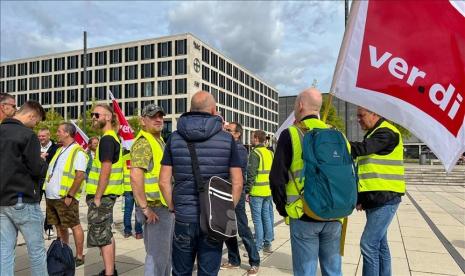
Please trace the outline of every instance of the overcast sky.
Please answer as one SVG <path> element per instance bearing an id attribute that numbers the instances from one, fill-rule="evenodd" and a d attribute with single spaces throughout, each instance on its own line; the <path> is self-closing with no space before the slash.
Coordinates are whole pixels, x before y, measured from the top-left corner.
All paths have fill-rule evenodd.
<path id="1" fill-rule="evenodd" d="M 26 2 L 0 1 L 0 60 L 4 61 L 78 49 L 82 48 L 83 30 L 88 31 L 88 48 L 168 35 L 190 32 L 262 78 L 278 89 L 281 95 L 294 95 L 317 80 L 318 88 L 325 92 L 329 90 L 333 72 L 344 31 L 344 1 L 286 2 L 150 2 L 91 2 L 87 1 L 71 2 L 42 1 Z"/>

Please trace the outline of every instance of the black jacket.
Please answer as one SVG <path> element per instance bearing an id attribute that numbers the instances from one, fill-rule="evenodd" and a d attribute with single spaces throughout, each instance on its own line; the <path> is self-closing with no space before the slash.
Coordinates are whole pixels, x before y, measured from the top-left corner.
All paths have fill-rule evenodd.
<path id="1" fill-rule="evenodd" d="M 0 181 L 0 206 L 10 206 L 15 205 L 17 201 L 18 193 L 23 193 L 23 202 L 30 203 L 38 203 L 40 200 L 40 187 L 39 183 L 46 173 L 47 168 L 47 164 L 40 156 L 40 144 L 36 134 L 18 120 L 11 118 L 4 120 L 0 126 L 0 170 L 1 174 Z"/>
<path id="2" fill-rule="evenodd" d="M 399 135 L 388 128 L 379 128 L 368 138 L 367 136 L 371 134 L 384 120 L 382 117 L 374 126 L 371 130 L 367 131 L 362 142 L 350 142 L 351 146 L 351 152 L 354 159 L 359 156 L 363 156 L 371 154 L 386 155 L 390 153 L 395 149 L 399 142 Z M 394 204 L 400 202 L 400 198 L 403 194 L 387 191 L 372 191 L 368 192 L 363 192 L 358 194 L 358 203 L 361 204 L 363 209 L 367 209 L 379 207 L 386 204 Z"/>

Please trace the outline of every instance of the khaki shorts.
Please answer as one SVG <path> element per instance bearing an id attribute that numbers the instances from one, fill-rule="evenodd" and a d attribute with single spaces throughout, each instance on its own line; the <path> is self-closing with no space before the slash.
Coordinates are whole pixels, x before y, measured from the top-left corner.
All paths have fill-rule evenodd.
<path id="1" fill-rule="evenodd" d="M 68 206 L 64 203 L 64 199 L 46 199 L 46 210 L 47 222 L 48 224 L 60 226 L 66 228 L 71 228 L 75 226 L 80 224 L 79 213 L 79 203 L 76 199 L 72 199 L 72 203 Z"/>
<path id="2" fill-rule="evenodd" d="M 88 213 L 87 217 L 88 221 L 87 247 L 100 247 L 108 245 L 112 243 L 112 239 L 113 235 L 111 227 L 113 220 L 113 207 L 116 200 L 116 196 L 103 196 L 99 207 L 95 206 L 93 197 L 86 200 L 88 207 Z"/>

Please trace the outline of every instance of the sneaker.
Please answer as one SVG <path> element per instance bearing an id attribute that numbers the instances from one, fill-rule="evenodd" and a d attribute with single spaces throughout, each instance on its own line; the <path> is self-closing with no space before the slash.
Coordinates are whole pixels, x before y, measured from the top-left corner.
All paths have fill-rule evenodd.
<path id="1" fill-rule="evenodd" d="M 237 265 L 234 265 L 228 262 L 227 263 L 223 263 L 220 267 L 220 270 L 235 269 L 239 268 L 241 266 Z"/>
<path id="2" fill-rule="evenodd" d="M 124 238 L 128 238 L 132 236 L 132 233 L 124 233 Z"/>
<path id="3" fill-rule="evenodd" d="M 84 255 L 82 259 L 79 259 L 77 256 L 73 259 L 75 259 L 75 266 L 78 267 L 84 264 Z"/>
<path id="4" fill-rule="evenodd" d="M 273 251 L 271 245 L 270 246 L 266 246 L 263 248 L 263 252 L 266 253 L 270 254 L 274 252 Z"/>
<path id="5" fill-rule="evenodd" d="M 252 267 L 248 270 L 247 271 L 247 275 L 258 275 L 258 273 L 259 267 L 255 266 L 250 266 Z"/>
<path id="6" fill-rule="evenodd" d="M 143 239 L 143 234 L 141 233 L 139 233 L 135 235 L 135 238 L 138 239 Z"/>
<path id="7" fill-rule="evenodd" d="M 96 275 L 99 276 L 118 276 L 118 273 L 116 269 L 114 269 L 114 274 L 110 275 L 108 275 L 104 272 L 106 272 L 104 268 L 99 274 Z"/>

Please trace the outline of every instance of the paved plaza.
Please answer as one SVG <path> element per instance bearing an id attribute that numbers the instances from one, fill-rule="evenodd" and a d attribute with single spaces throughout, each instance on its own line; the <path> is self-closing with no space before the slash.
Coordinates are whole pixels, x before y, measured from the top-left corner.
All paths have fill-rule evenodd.
<path id="1" fill-rule="evenodd" d="M 393 267 L 393 275 L 465 275 L 465 170 L 462 166 L 458 169 L 464 173 L 463 183 L 413 184 L 407 184 L 408 193 L 402 198 L 402 202 L 396 215 L 389 229 L 388 238 L 391 251 Z M 145 254 L 143 240 L 137 240 L 133 237 L 125 239 L 122 233 L 123 225 L 122 221 L 123 215 L 120 197 L 114 209 L 115 220 L 116 258 L 116 266 L 120 275 L 143 275 L 143 269 Z M 273 244 L 274 253 L 270 254 L 265 254 L 259 271 L 261 275 L 292 275 L 291 250 L 289 236 L 289 229 L 280 216 L 275 212 L 275 240 Z M 350 217 L 343 261 L 343 275 L 361 275 L 362 265 L 359 243 L 365 220 L 364 212 L 355 212 Z M 97 249 L 85 249 L 85 265 L 77 268 L 77 275 L 95 275 L 103 268 L 102 260 Z M 16 252 L 16 275 L 30 275 L 27 250 L 22 237 L 19 237 Z M 220 271 L 219 275 L 245 275 L 248 264 L 247 258 L 242 258 L 242 264 L 240 269 Z M 88 224 L 86 220 L 87 207 L 82 199 L 80 206 L 81 218 L 85 232 Z M 223 262 L 228 257 L 226 248 L 223 252 Z M 245 251 L 244 247 L 240 246 L 241 256 Z M 249 225 L 253 228 L 249 211 Z M 50 245 L 51 241 L 46 240 L 46 247 Z"/>

